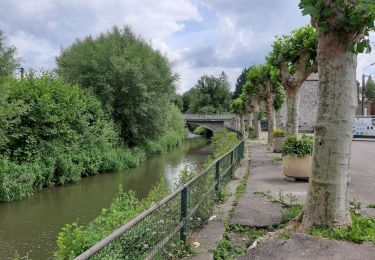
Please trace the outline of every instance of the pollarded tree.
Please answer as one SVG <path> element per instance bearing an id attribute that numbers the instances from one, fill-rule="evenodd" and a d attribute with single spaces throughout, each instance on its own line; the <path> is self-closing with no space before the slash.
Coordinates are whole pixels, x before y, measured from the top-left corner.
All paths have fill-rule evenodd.
<path id="1" fill-rule="evenodd" d="M 370 51 L 369 32 L 374 29 L 375 11 L 375 2 L 371 0 L 301 0 L 300 5 L 304 15 L 310 14 L 312 22 L 317 31 L 318 43 L 317 59 L 319 74 L 319 101 L 313 157 L 312 173 L 302 219 L 302 228 L 306 230 L 314 225 L 329 226 L 345 226 L 351 223 L 348 204 L 347 192 L 352 136 L 352 130 L 357 103 L 356 96 L 356 79 L 357 53 Z"/>
<path id="2" fill-rule="evenodd" d="M 245 91 L 255 100 L 264 100 L 266 108 L 267 115 L 268 131 L 268 144 L 269 148 L 272 144 L 273 138 L 273 131 L 275 128 L 275 110 L 279 110 L 281 108 L 283 101 L 283 97 L 282 93 L 278 78 L 279 78 L 279 73 L 278 69 L 268 64 L 262 65 L 256 65 L 251 68 L 248 73 L 247 78 L 248 81 L 245 86 Z M 254 102 L 255 105 L 258 102 Z"/>
<path id="3" fill-rule="evenodd" d="M 267 60 L 268 62 L 280 70 L 280 79 L 285 90 L 286 94 L 287 111 L 286 128 L 287 135 L 298 133 L 299 107 L 299 97 L 300 89 L 303 83 L 312 73 L 317 71 L 316 61 L 317 38 L 315 29 L 312 26 L 308 25 L 295 30 L 289 35 L 285 35 L 279 36 L 273 44 L 272 52 L 268 55 Z"/>
<path id="4" fill-rule="evenodd" d="M 245 114 L 247 110 L 246 106 L 247 100 L 247 96 L 245 93 L 241 93 L 241 95 L 237 98 L 231 101 L 231 108 L 236 115 L 238 115 L 239 119 L 239 128 L 241 132 L 244 132 L 244 114 Z"/>

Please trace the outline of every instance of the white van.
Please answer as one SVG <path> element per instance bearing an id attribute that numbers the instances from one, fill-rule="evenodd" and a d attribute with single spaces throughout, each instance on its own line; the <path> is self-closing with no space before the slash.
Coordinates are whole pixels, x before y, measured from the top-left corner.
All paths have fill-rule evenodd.
<path id="1" fill-rule="evenodd" d="M 354 123 L 353 132 L 353 136 L 356 137 L 375 137 L 375 117 L 367 116 L 369 117 L 363 116 L 365 117 L 356 117 Z"/>

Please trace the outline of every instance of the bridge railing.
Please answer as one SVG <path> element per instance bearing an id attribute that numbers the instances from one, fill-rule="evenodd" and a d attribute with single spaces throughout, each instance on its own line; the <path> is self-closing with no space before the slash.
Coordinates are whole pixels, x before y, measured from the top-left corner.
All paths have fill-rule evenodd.
<path id="1" fill-rule="evenodd" d="M 202 114 L 184 114 L 185 121 L 186 120 L 231 120 L 235 118 L 235 115 L 233 114 L 220 115 Z"/>
<path id="2" fill-rule="evenodd" d="M 173 246 L 181 241 L 186 242 L 187 236 L 195 229 L 202 224 L 202 218 L 208 219 L 211 214 L 210 207 L 212 208 L 217 198 L 217 194 L 221 188 L 221 186 L 226 184 L 232 177 L 233 172 L 240 162 L 243 157 L 244 147 L 243 139 L 239 144 L 230 151 L 216 160 L 206 169 L 184 185 L 176 190 L 161 201 L 155 204 L 123 226 L 116 230 L 110 235 L 74 259 L 132 259 L 136 260 L 141 259 L 166 259 L 169 250 L 173 250 Z"/>

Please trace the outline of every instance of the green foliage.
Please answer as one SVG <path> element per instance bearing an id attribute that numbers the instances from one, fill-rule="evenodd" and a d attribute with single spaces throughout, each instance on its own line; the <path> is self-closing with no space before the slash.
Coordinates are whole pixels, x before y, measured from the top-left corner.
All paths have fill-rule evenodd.
<path id="1" fill-rule="evenodd" d="M 300 157 L 303 157 L 307 155 L 312 155 L 313 148 L 314 144 L 314 139 L 312 136 L 302 135 L 303 136 L 299 137 L 296 135 L 291 135 L 286 138 L 281 146 L 281 152 L 285 155 L 292 155 Z"/>
<path id="2" fill-rule="evenodd" d="M 222 113 L 229 112 L 230 108 L 230 104 L 231 96 L 228 83 L 225 77 L 219 78 L 212 76 L 203 75 L 198 81 L 194 88 L 190 89 L 186 95 L 184 94 L 186 100 L 189 100 L 188 109 L 188 113 L 214 114 L 218 114 Z"/>
<path id="3" fill-rule="evenodd" d="M 132 164 L 135 160 L 126 149 L 122 151 L 117 150 L 117 135 L 113 125 L 107 118 L 98 101 L 93 96 L 77 87 L 69 85 L 49 74 L 45 74 L 39 77 L 31 74 L 25 80 L 18 80 L 9 78 L 0 85 L 0 91 L 5 94 L 0 98 L 0 122 L 0 153 L 2 166 L 0 170 L 0 201 L 7 201 L 29 197 L 33 192 L 48 186 L 78 181 L 82 175 L 89 175 L 106 170 L 111 170 Z"/>
<path id="4" fill-rule="evenodd" d="M 162 199 L 168 192 L 163 178 L 153 189 L 145 199 L 141 200 L 137 199 L 133 191 L 124 192 L 120 185 L 118 194 L 108 209 L 102 209 L 101 214 L 86 226 L 80 226 L 77 222 L 65 225 L 60 233 L 59 233 L 57 241 L 59 249 L 55 253 L 55 257 L 58 259 L 72 259 L 111 233 L 116 229 L 123 225 L 136 216 L 151 206 L 151 204 Z M 115 241 L 111 243 L 117 243 Z"/>
<path id="5" fill-rule="evenodd" d="M 273 105 L 276 111 L 281 108 L 284 101 L 284 93 L 281 88 L 279 80 L 280 70 L 277 68 L 269 64 L 263 64 L 261 65 L 255 65 L 250 68 L 247 74 L 247 81 L 244 87 L 244 94 L 253 96 L 260 100 L 264 100 L 270 95 L 274 96 L 274 101 Z"/>
<path id="6" fill-rule="evenodd" d="M 218 131 L 214 133 L 213 137 L 211 142 L 215 150 L 215 158 L 217 158 L 231 150 L 231 149 L 239 143 L 236 132 L 232 132 L 226 129 L 227 128 L 223 128 Z"/>
<path id="7" fill-rule="evenodd" d="M 375 83 L 371 77 L 370 77 L 367 82 L 366 84 L 365 91 L 365 97 L 370 101 L 375 102 Z"/>
<path id="8" fill-rule="evenodd" d="M 241 96 L 231 101 L 230 106 L 232 111 L 237 114 L 244 114 L 246 111 L 246 96 L 241 95 Z"/>
<path id="9" fill-rule="evenodd" d="M 370 242 L 375 244 L 375 219 L 362 216 L 356 214 L 352 212 L 351 216 L 352 220 L 352 224 L 345 228 L 329 228 L 317 226 L 312 227 L 309 231 L 310 234 L 325 237 L 330 239 L 351 241 L 357 243 Z"/>
<path id="10" fill-rule="evenodd" d="M 176 76 L 172 74 L 170 65 L 166 58 L 156 51 L 143 39 L 134 35 L 128 27 L 121 30 L 115 26 L 111 31 L 101 34 L 96 38 L 88 37 L 82 40 L 78 40 L 71 46 L 62 50 L 61 55 L 57 58 L 58 74 L 71 83 L 78 84 L 94 93 L 101 102 L 106 112 L 112 117 L 119 129 L 121 137 L 124 143 L 131 147 L 142 144 L 147 140 L 156 139 L 168 130 L 166 119 L 170 103 L 175 99 L 175 84 Z"/>
<path id="11" fill-rule="evenodd" d="M 237 78 L 235 86 L 235 90 L 232 96 L 232 99 L 236 99 L 236 98 L 240 97 L 241 93 L 243 92 L 243 88 L 246 83 L 247 78 L 247 74 L 250 68 L 244 68 L 241 73 L 239 77 Z"/>
<path id="12" fill-rule="evenodd" d="M 339 35 L 346 35 L 351 34 L 353 39 L 351 43 L 348 47 L 352 52 L 356 53 L 371 52 L 371 47 L 369 37 L 369 32 L 375 29 L 374 19 L 375 21 L 375 2 L 372 0 L 361 0 L 347 1 L 335 0 L 331 1 L 313 0 L 300 0 L 299 6 L 302 10 L 303 15 L 311 15 L 314 26 L 318 26 L 323 33 L 333 32 Z M 365 37 L 355 37 L 359 34 L 363 35 Z"/>
<path id="13" fill-rule="evenodd" d="M 375 203 L 371 204 L 370 204 L 366 207 L 371 208 L 375 208 Z"/>
<path id="14" fill-rule="evenodd" d="M 277 162 L 282 161 L 282 157 L 280 156 L 274 156 L 272 160 L 273 162 Z"/>
<path id="15" fill-rule="evenodd" d="M 0 29 L 0 84 L 2 80 L 8 76 L 12 75 L 15 70 L 19 65 L 20 60 L 15 57 L 16 51 L 15 47 L 7 47 L 5 46 L 5 42 L 6 38 L 3 32 Z"/>
<path id="16" fill-rule="evenodd" d="M 286 63 L 288 71 L 291 75 L 295 74 L 298 64 L 302 61 L 303 56 L 308 55 L 308 58 L 305 62 L 304 66 L 300 67 L 303 69 L 315 67 L 317 52 L 317 44 L 318 46 L 317 35 L 315 29 L 311 25 L 307 25 L 295 30 L 289 35 L 284 35 L 278 36 L 273 44 L 271 53 L 267 56 L 267 60 L 271 65 L 281 69 L 282 67 L 282 63 Z"/>
<path id="17" fill-rule="evenodd" d="M 236 252 L 233 252 L 234 248 L 229 238 L 224 236 L 219 242 L 219 243 L 217 246 L 214 251 L 214 259 L 217 260 L 224 260 L 235 259 L 233 258 L 237 255 Z"/>
<path id="18" fill-rule="evenodd" d="M 265 118 L 266 116 L 266 111 L 263 109 L 258 109 L 260 110 L 256 112 L 255 115 L 258 121 L 259 121 Z"/>
<path id="19" fill-rule="evenodd" d="M 273 136 L 276 137 L 284 137 L 285 135 L 285 131 L 283 129 L 277 128 L 273 130 Z"/>
<path id="20" fill-rule="evenodd" d="M 180 112 L 173 104 L 169 103 L 165 121 L 168 129 L 156 140 L 148 140 L 141 146 L 131 149 L 120 145 L 118 135 L 113 124 L 102 109 L 99 101 L 87 91 L 68 84 L 50 74 L 45 74 L 38 76 L 31 73 L 23 81 L 9 78 L 0 85 L 0 91 L 5 94 L 0 97 L 0 165 L 0 201 L 10 201 L 31 196 L 34 192 L 49 186 L 66 184 L 78 181 L 81 177 L 95 174 L 101 172 L 111 172 L 138 166 L 148 155 L 164 152 L 180 144 L 185 136 L 184 121 Z"/>
<path id="21" fill-rule="evenodd" d="M 204 135 L 206 133 L 206 129 L 200 126 L 199 126 L 195 128 L 193 132 L 194 132 L 194 134 L 200 135 Z"/>

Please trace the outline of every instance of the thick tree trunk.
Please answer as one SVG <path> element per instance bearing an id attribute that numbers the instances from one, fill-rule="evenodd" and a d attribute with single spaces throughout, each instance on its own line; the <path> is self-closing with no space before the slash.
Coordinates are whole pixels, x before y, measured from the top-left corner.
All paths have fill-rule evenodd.
<path id="1" fill-rule="evenodd" d="M 299 96 L 300 88 L 296 88 L 294 89 L 288 89 L 286 92 L 287 115 L 286 124 L 286 134 L 287 136 L 298 133 L 299 110 Z"/>
<path id="2" fill-rule="evenodd" d="M 268 96 L 265 102 L 265 103 L 267 114 L 268 132 L 268 139 L 267 143 L 268 149 L 271 149 L 273 140 L 273 131 L 275 127 L 274 122 L 274 113 L 273 104 L 273 100 L 272 96 Z"/>
<path id="3" fill-rule="evenodd" d="M 348 35 L 339 37 L 334 33 L 321 33 L 317 34 L 319 42 L 318 51 L 319 91 L 319 103 L 317 119 L 317 123 L 315 129 L 315 143 L 313 155 L 312 175 L 310 181 L 302 222 L 302 227 L 305 231 L 313 225 L 332 226 L 344 226 L 351 223 L 348 205 L 347 191 L 349 171 L 349 166 L 352 137 L 352 130 L 356 107 L 356 68 L 357 56 L 347 51 L 347 47 L 351 37 Z"/>
<path id="4" fill-rule="evenodd" d="M 255 139 L 259 139 L 261 128 L 260 124 L 260 120 L 258 120 L 258 115 L 257 115 L 259 111 L 259 104 L 256 100 L 254 103 L 254 127 L 255 133 L 254 137 Z"/>
<path id="5" fill-rule="evenodd" d="M 242 114 L 239 114 L 240 126 L 240 132 L 243 133 L 244 133 L 244 114 L 240 113 Z"/>

